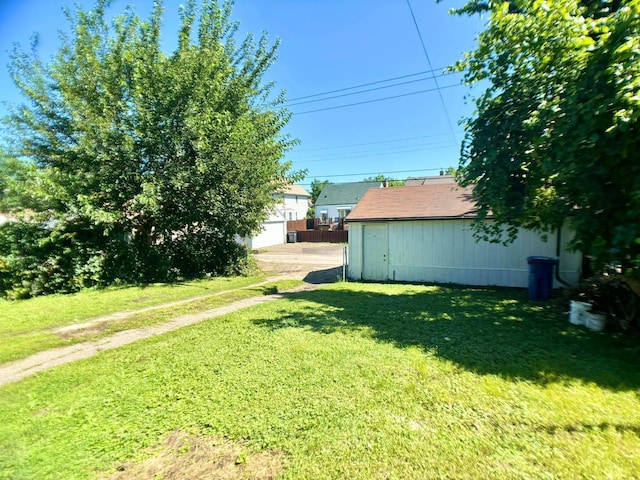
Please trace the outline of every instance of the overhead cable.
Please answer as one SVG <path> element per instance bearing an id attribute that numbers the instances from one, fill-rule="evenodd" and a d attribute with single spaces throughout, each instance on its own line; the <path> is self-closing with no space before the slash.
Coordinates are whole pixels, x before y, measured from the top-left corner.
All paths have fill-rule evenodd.
<path id="1" fill-rule="evenodd" d="M 302 164 L 322 162 L 329 162 L 338 160 L 384 156 L 423 151 L 438 150 L 449 148 L 455 148 L 458 146 L 449 139 L 446 143 L 426 144 L 410 146 L 408 146 L 403 149 L 388 149 L 368 151 L 350 152 L 321 156 L 306 158 L 286 158 L 298 164 Z M 428 148 L 415 148 L 418 147 L 423 147 L 423 145 L 428 145 Z"/>
<path id="2" fill-rule="evenodd" d="M 412 92 L 391 96 L 384 97 L 376 99 L 335 106 L 299 112 L 293 112 L 292 115 L 299 115 L 324 111 L 343 108 L 365 104 L 383 101 L 398 98 L 404 97 L 435 91 L 439 91 L 445 89 L 462 86 L 462 84 L 453 84 L 440 87 Z"/>
<path id="3" fill-rule="evenodd" d="M 310 151 L 327 150 L 345 148 L 360 146 L 364 146 L 377 144 L 398 142 L 410 140 L 414 140 L 426 138 L 431 138 L 444 136 L 448 136 L 451 134 L 447 133 L 445 134 L 440 134 L 424 135 L 413 137 L 408 137 L 395 139 L 391 139 L 372 142 L 334 146 L 303 149 L 295 149 L 294 152 L 297 153 Z"/>
<path id="4" fill-rule="evenodd" d="M 385 83 L 393 81 L 430 73 L 434 73 L 434 71 L 441 72 L 444 70 L 444 66 L 443 68 L 437 69 L 433 71 L 431 70 L 427 70 L 410 74 L 394 77 L 388 79 L 371 82 L 362 84 L 333 90 L 309 95 L 301 96 L 286 100 L 286 103 L 294 101 L 337 93 L 358 88 L 370 86 L 382 83 Z"/>
<path id="5" fill-rule="evenodd" d="M 418 34 L 419 39 L 428 64 L 433 73 L 433 69 L 429 55 L 418 24 L 411 5 L 410 0 L 406 0 L 416 29 Z M 433 74 L 433 79 L 439 94 L 442 106 L 453 137 L 455 142 L 457 143 L 456 135 L 455 134 L 450 118 L 441 90 L 438 84 L 437 78 Z"/>

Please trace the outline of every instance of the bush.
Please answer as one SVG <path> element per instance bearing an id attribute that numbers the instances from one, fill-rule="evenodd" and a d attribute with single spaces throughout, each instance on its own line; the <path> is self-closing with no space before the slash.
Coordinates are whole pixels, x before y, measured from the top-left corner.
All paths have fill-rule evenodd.
<path id="1" fill-rule="evenodd" d="M 19 299 L 53 293 L 71 293 L 84 288 L 117 284 L 137 284 L 155 282 L 168 282 L 212 276 L 244 275 L 250 272 L 251 266 L 246 247 L 218 236 L 214 232 L 205 230 L 154 244 L 150 244 L 141 236 L 133 236 L 112 227 L 107 237 L 105 230 L 80 219 L 70 221 L 45 224 L 16 222 L 0 225 L 0 295 L 9 299 Z"/>
<path id="2" fill-rule="evenodd" d="M 73 229 L 74 225 L 70 224 L 63 228 L 23 222 L 13 222 L 0 225 L 0 295 L 10 299 L 18 299 L 52 293 L 69 293 L 99 284 L 104 256 L 100 250 L 95 246 L 95 242 L 87 242 L 90 231 Z"/>

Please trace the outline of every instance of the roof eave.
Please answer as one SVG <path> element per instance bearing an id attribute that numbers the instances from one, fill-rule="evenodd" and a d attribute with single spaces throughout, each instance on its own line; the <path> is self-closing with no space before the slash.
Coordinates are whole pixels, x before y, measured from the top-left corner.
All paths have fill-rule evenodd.
<path id="1" fill-rule="evenodd" d="M 404 217 L 387 217 L 351 218 L 347 217 L 345 220 L 346 223 L 357 222 L 372 222 L 395 221 L 407 221 L 430 220 L 460 220 L 465 219 L 472 220 L 477 218 L 477 215 L 473 214 L 463 214 L 465 215 L 449 216 L 426 216 Z"/>

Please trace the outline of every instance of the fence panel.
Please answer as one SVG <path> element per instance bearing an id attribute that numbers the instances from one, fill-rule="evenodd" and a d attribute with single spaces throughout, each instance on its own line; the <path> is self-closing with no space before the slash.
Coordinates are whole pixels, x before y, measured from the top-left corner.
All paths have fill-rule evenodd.
<path id="1" fill-rule="evenodd" d="M 297 220 L 287 221 L 287 231 L 295 231 L 306 230 L 307 228 L 307 219 L 303 219 L 301 220 Z"/>
<path id="2" fill-rule="evenodd" d="M 317 242 L 340 243 L 348 243 L 348 231 L 333 231 L 311 230 L 303 230 L 297 232 L 297 236 L 296 240 L 299 242 Z"/>

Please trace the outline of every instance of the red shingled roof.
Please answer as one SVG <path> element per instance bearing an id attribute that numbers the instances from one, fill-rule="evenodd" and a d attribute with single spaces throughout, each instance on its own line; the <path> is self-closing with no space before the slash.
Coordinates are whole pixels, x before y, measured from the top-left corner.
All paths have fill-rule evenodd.
<path id="1" fill-rule="evenodd" d="M 476 210 L 475 203 L 471 197 L 473 187 L 461 187 L 455 184 L 433 184 L 432 185 L 401 187 L 396 187 L 368 190 L 346 219 L 347 222 L 354 221 L 440 219 L 465 218 L 471 218 L 476 216 Z"/>

